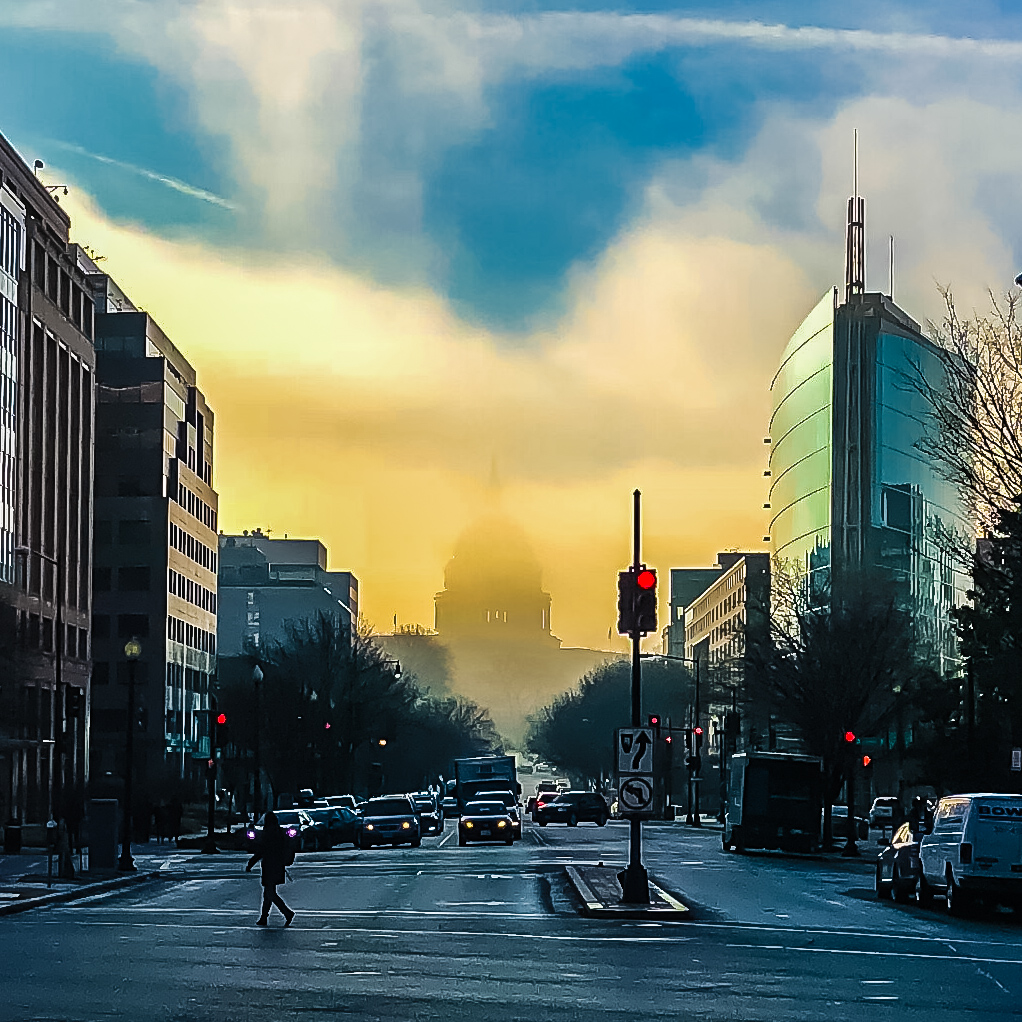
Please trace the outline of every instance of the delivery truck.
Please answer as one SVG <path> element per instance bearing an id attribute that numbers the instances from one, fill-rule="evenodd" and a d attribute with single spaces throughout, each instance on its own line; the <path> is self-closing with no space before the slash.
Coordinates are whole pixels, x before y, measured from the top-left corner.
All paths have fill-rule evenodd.
<path id="1" fill-rule="evenodd" d="M 731 756 L 727 778 L 727 796 L 722 842 L 725 852 L 734 849 L 740 852 L 750 848 L 813 851 L 819 846 L 822 820 L 823 778 L 822 761 L 815 757 L 781 752 L 746 752 Z"/>
<path id="2" fill-rule="evenodd" d="M 455 799 L 459 816 L 464 811 L 464 807 L 480 792 L 507 791 L 513 794 L 517 801 L 522 789 L 517 780 L 515 756 L 488 756 L 459 759 L 454 761 L 454 779 L 447 783 L 448 795 Z"/>

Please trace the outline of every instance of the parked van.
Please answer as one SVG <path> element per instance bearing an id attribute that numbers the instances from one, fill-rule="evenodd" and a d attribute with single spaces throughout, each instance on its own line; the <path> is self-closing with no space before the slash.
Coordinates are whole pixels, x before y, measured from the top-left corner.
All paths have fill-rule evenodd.
<path id="1" fill-rule="evenodd" d="M 924 835 L 920 843 L 921 876 L 917 896 L 922 905 L 931 901 L 935 894 L 945 896 L 949 914 L 962 915 L 978 902 L 998 903 L 1014 906 L 1022 906 L 1022 795 L 1004 794 L 966 794 L 941 797 L 937 805 L 931 832 Z"/>

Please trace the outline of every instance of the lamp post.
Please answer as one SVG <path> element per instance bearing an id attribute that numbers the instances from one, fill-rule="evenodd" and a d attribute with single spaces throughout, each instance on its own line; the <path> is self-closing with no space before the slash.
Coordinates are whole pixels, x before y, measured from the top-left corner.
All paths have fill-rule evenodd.
<path id="1" fill-rule="evenodd" d="M 253 823 L 257 822 L 259 818 L 261 805 L 261 773 L 260 750 L 261 720 L 261 684 L 264 678 L 264 674 L 258 662 L 253 669 L 252 674 L 255 696 L 255 706 L 256 716 L 254 738 L 254 774 Z"/>
<path id="2" fill-rule="evenodd" d="M 142 652 L 142 647 L 137 638 L 132 638 L 125 644 L 124 651 L 128 665 L 128 680 L 125 775 L 124 780 L 124 825 L 121 855 L 118 862 L 118 870 L 125 872 L 134 871 L 136 867 L 131 854 L 133 783 L 133 746 L 135 702 L 136 663 Z"/>

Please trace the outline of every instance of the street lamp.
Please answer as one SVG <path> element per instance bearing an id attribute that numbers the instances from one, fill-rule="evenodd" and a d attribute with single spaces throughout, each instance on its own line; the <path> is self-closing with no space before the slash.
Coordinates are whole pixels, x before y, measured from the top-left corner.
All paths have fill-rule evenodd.
<path id="1" fill-rule="evenodd" d="M 121 855 L 118 862 L 118 870 L 126 872 L 135 870 L 135 865 L 131 854 L 130 845 L 132 832 L 133 772 L 133 749 L 136 667 L 138 659 L 142 652 L 142 647 L 138 639 L 133 637 L 123 646 L 128 665 L 128 680 L 125 775 L 124 780 L 124 826 Z"/>
<path id="2" fill-rule="evenodd" d="M 261 716 L 261 684 L 265 675 L 258 663 L 253 667 L 252 676 L 255 694 L 255 705 L 256 715 L 254 739 L 254 763 L 255 785 L 253 811 L 253 822 L 258 822 L 259 814 L 261 798 L 261 773 L 260 750 Z"/>

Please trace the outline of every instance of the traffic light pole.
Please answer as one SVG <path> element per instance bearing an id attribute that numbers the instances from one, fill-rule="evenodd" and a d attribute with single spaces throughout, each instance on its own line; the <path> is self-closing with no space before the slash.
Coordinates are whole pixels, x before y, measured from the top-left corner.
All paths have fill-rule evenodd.
<path id="1" fill-rule="evenodd" d="M 649 904 L 648 874 L 641 861 L 642 830 L 642 820 L 633 817 L 630 821 L 629 860 L 627 867 L 620 875 L 622 890 L 622 903 Z M 641 728 L 641 686 L 640 633 L 637 628 L 631 632 L 632 649 L 631 668 L 631 724 L 633 728 Z M 637 572 L 640 566 L 641 519 L 640 514 L 640 492 L 637 488 L 633 494 L 633 568 Z"/>
<path id="2" fill-rule="evenodd" d="M 216 719 L 217 711 L 214 699 L 209 710 L 210 754 L 206 772 L 208 791 L 207 822 L 207 833 L 201 849 L 201 854 L 217 854 L 218 850 L 215 839 L 215 793 L 218 762 L 217 758 L 218 746 L 216 740 Z"/>

